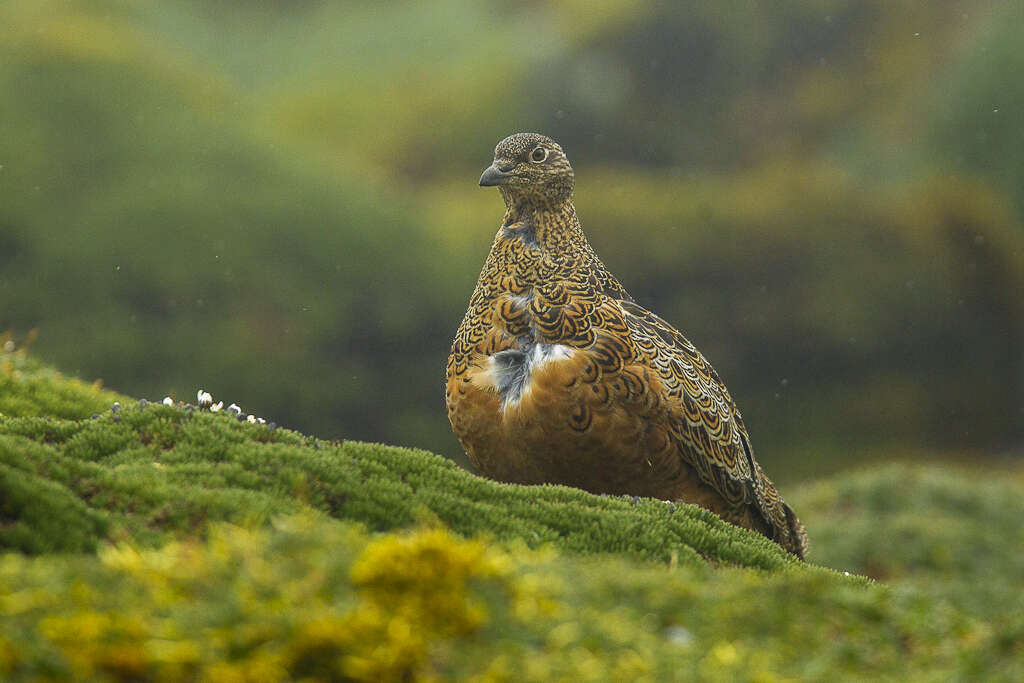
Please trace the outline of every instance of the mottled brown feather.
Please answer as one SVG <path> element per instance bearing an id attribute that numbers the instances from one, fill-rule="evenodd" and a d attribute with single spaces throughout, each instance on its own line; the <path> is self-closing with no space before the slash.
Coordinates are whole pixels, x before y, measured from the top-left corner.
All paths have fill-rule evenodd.
<path id="1" fill-rule="evenodd" d="M 516 134 L 500 142 L 495 151 L 495 162 L 480 184 L 498 184 L 507 209 L 453 344 L 447 367 L 447 407 L 451 425 L 473 464 L 486 476 L 514 483 L 561 483 L 597 493 L 624 494 L 695 503 L 714 511 L 726 520 L 764 534 L 801 559 L 807 549 L 804 529 L 757 463 L 741 415 L 721 379 L 699 351 L 671 325 L 636 303 L 596 256 L 582 232 L 572 200 L 574 174 L 560 146 L 538 134 Z"/>

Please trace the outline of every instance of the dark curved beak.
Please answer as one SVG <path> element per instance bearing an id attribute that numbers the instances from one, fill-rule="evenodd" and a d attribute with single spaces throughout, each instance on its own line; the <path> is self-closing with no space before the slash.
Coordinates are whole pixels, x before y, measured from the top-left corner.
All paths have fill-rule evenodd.
<path id="1" fill-rule="evenodd" d="M 483 187 L 499 186 L 505 184 L 512 176 L 512 174 L 501 170 L 496 164 L 492 164 L 482 174 L 479 181 L 479 185 Z"/>

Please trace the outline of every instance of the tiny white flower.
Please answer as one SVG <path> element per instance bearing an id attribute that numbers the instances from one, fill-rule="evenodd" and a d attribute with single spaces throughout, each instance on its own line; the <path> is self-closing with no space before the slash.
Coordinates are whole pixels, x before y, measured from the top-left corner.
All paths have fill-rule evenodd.
<path id="1" fill-rule="evenodd" d="M 112 412 L 116 413 L 116 412 L 120 411 L 121 407 L 120 403 L 115 401 L 112 406 Z"/>
<path id="2" fill-rule="evenodd" d="M 206 407 L 210 406 L 213 402 L 212 395 L 201 388 L 197 393 L 197 401 L 198 405 L 202 407 Z"/>
<path id="3" fill-rule="evenodd" d="M 210 411 L 212 412 L 216 412 L 220 411 L 223 407 L 223 401 L 220 401 L 210 406 Z"/>
<path id="4" fill-rule="evenodd" d="M 684 627 L 676 625 L 668 628 L 665 633 L 667 640 L 673 645 L 680 647 L 684 647 L 690 645 L 694 639 L 692 632 Z"/>
<path id="5" fill-rule="evenodd" d="M 241 408 L 237 404 L 233 403 L 228 406 L 227 410 L 235 415 L 241 414 Z"/>
<path id="6" fill-rule="evenodd" d="M 162 403 L 167 406 L 173 406 L 174 402 L 172 398 L 168 396 L 167 396 L 163 399 Z"/>
<path id="7" fill-rule="evenodd" d="M 254 424 L 258 421 L 254 415 L 250 414 L 249 416 L 248 414 L 247 421 L 250 423 Z"/>
<path id="8" fill-rule="evenodd" d="M 257 422 L 261 425 L 265 425 L 266 424 L 266 420 L 263 418 L 257 418 Z"/>

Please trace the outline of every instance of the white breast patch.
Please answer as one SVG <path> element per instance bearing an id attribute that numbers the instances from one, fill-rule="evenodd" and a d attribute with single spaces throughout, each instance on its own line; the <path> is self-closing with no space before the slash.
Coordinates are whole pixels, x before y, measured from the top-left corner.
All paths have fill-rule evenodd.
<path id="1" fill-rule="evenodd" d="M 541 344 L 530 344 L 526 349 L 511 349 L 493 354 L 489 359 L 485 370 L 480 379 L 489 384 L 502 395 L 503 404 L 505 408 L 520 401 L 524 393 L 529 392 L 531 373 L 548 363 L 571 358 L 575 351 L 572 347 L 558 344 Z"/>

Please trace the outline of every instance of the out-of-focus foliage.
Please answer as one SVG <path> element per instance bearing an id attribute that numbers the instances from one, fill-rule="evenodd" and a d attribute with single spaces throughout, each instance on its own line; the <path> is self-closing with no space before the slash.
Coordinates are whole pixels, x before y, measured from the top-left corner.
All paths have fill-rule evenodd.
<path id="1" fill-rule="evenodd" d="M 189 397 L 201 386 L 290 426 L 322 434 L 420 446 L 460 457 L 443 415 L 441 384 L 444 357 L 501 214 L 499 198 L 474 184 L 496 141 L 514 130 L 539 129 L 562 141 L 577 169 L 579 213 L 598 252 L 638 300 L 681 328 L 712 360 L 738 400 L 766 468 L 778 480 L 834 468 L 857 456 L 913 444 L 963 455 L 1016 447 L 1024 425 L 1024 197 L 1020 153 L 1020 9 L 1013 3 L 822 2 L 759 7 L 746 3 L 510 2 L 271 3 L 182 0 L 8 1 L 0 5 L 0 127 L 0 330 L 40 330 L 36 350 L 64 368 L 137 395 Z"/>
<path id="2" fill-rule="evenodd" d="M 790 499 L 813 535 L 811 561 L 865 575 L 904 589 L 925 590 L 971 612 L 987 614 L 1024 634 L 1024 592 L 1020 591 L 1024 568 L 1024 527 L 1019 523 L 1024 515 L 1023 478 L 1020 469 L 1008 469 L 1004 462 L 995 470 L 945 469 L 920 465 L 895 464 L 839 476 L 801 489 Z"/>
<path id="3" fill-rule="evenodd" d="M 1024 146 L 1024 128 L 1019 119 L 1024 101 L 1024 81 L 1017 76 L 1024 67 L 1024 54 L 1018 29 L 1024 20 L 1024 7 L 1018 3 L 1008 3 L 998 12 L 982 13 L 976 29 L 977 38 L 958 44 L 944 89 L 936 88 L 931 97 L 919 103 L 919 112 L 931 122 L 929 143 L 944 160 L 987 179 L 1013 197 L 1019 210 L 1024 210 L 1024 156 L 1019 152 Z M 1014 248 L 1020 258 L 1020 244 L 1016 243 Z"/>
<path id="4" fill-rule="evenodd" d="M 925 594 L 870 585 L 837 574 L 791 571 L 769 575 L 751 570 L 656 566 L 611 557 L 586 559 L 575 556 L 462 540 L 438 529 L 372 537 L 354 527 L 305 516 L 277 521 L 272 530 L 255 531 L 218 523 L 206 541 L 177 542 L 155 551 L 124 544 L 103 549 L 97 558 L 0 556 L 0 674 L 13 681 L 39 677 L 116 680 L 208 678 L 218 680 L 447 680 L 536 681 L 660 681 L 682 677 L 713 681 L 843 678 L 1011 679 L 1022 674 L 1020 652 L 1024 632 L 988 622 Z"/>

